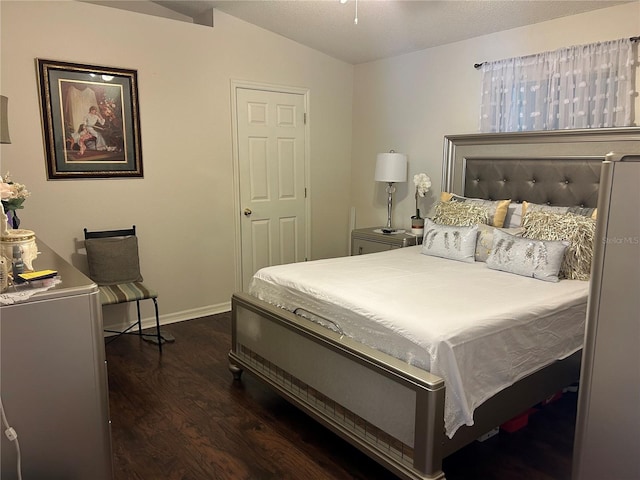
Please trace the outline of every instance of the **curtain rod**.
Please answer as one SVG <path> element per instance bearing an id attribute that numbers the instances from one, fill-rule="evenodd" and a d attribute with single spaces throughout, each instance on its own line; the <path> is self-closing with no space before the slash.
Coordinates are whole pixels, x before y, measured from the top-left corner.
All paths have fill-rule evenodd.
<path id="1" fill-rule="evenodd" d="M 628 39 L 632 42 L 639 42 L 640 40 L 640 36 L 633 36 L 635 37 L 631 37 Z M 481 63 L 475 63 L 474 66 L 475 69 L 479 69 L 481 67 L 486 63 L 489 63 L 487 62 L 483 62 Z"/>

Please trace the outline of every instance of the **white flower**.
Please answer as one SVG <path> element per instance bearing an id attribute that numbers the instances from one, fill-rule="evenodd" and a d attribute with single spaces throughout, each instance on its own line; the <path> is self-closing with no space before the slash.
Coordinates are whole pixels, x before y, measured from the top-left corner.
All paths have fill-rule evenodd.
<path id="1" fill-rule="evenodd" d="M 14 210 L 23 208 L 22 205 L 26 198 L 30 196 L 30 192 L 26 189 L 25 185 L 17 183 L 12 181 L 9 172 L 3 176 L 0 176 L 0 194 L 3 207 L 5 211 L 10 210 Z"/>
<path id="2" fill-rule="evenodd" d="M 429 175 L 428 177 L 425 173 L 415 174 L 413 180 L 416 187 L 416 192 L 419 196 L 424 197 L 429 190 L 432 184 Z"/>
<path id="3" fill-rule="evenodd" d="M 0 182 L 0 194 L 1 200 L 7 200 L 11 199 L 14 193 L 9 184 L 4 182 Z"/>

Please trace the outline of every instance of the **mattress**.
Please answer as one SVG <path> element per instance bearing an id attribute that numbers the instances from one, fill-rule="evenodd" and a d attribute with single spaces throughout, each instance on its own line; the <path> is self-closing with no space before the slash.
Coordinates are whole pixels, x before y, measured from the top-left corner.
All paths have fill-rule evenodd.
<path id="1" fill-rule="evenodd" d="M 580 349 L 583 342 L 589 282 L 568 279 L 553 283 L 490 269 L 483 262 L 465 263 L 421 254 L 421 245 L 365 255 L 345 257 L 269 267 L 260 270 L 254 275 L 249 290 L 250 294 L 266 302 L 305 316 L 357 341 L 439 376 L 445 380 L 445 430 L 450 438 L 461 425 L 473 425 L 473 411 L 490 397 L 529 374 Z"/>

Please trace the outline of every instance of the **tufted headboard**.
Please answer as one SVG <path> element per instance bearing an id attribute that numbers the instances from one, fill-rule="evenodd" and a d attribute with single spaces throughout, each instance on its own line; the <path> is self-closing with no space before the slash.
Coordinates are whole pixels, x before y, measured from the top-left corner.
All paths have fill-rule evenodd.
<path id="1" fill-rule="evenodd" d="M 470 197 L 492 199 L 510 199 L 515 202 L 529 201 L 534 203 L 554 205 L 577 205 L 589 208 L 597 207 L 601 163 L 609 152 L 631 153 L 640 151 L 640 128 L 624 127 L 625 128 L 602 129 L 457 135 L 445 137 L 442 190 Z"/>

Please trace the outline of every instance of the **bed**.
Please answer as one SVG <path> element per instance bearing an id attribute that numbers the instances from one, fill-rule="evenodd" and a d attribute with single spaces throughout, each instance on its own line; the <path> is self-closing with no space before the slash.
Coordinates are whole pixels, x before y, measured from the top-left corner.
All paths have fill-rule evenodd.
<path id="1" fill-rule="evenodd" d="M 230 369 L 237 380 L 244 370 L 260 379 L 281 395 L 403 479 L 444 479 L 441 459 L 578 379 L 588 286 L 588 281 L 564 280 L 553 283 L 486 268 L 485 264 L 460 262 L 421 254 L 421 245 L 382 253 L 269 268 L 256 274 L 250 292 L 235 293 L 232 299 L 232 345 L 229 355 Z M 601 163 L 607 153 L 640 150 L 640 128 L 611 129 L 507 134 L 481 134 L 448 136 L 444 138 L 443 190 L 469 198 L 510 199 L 514 205 L 523 202 L 595 209 Z M 412 309 L 448 327 L 435 333 L 420 323 Z M 454 302 L 444 295 L 456 284 L 471 302 Z M 495 355 L 494 349 L 500 345 L 509 345 L 509 354 Z M 437 292 L 426 302 L 420 288 Z M 504 328 L 505 322 L 518 326 L 518 335 Z M 516 312 L 502 307 L 520 302 Z M 508 367 L 501 366 L 501 357 L 509 358 Z M 513 339 L 524 352 L 511 347 Z M 460 283 L 463 277 L 471 284 Z M 439 281 L 428 283 L 435 276 Z"/>

